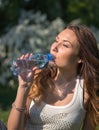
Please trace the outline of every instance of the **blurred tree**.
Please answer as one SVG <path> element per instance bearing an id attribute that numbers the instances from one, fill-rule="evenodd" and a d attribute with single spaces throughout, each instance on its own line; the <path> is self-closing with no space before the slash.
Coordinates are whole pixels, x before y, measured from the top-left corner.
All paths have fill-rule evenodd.
<path id="1" fill-rule="evenodd" d="M 41 11 L 41 13 L 47 14 L 47 18 L 50 20 L 52 20 L 59 16 L 61 17 L 62 12 L 60 11 L 62 11 L 61 7 L 60 0 L 59 1 L 55 0 L 48 0 L 44 1 L 38 0 L 24 0 L 24 5 L 23 5 L 26 10 L 31 10 L 32 9 L 34 11 Z"/>
<path id="2" fill-rule="evenodd" d="M 47 0 L 43 1 L 39 0 L 0 0 L 0 14 L 1 18 L 0 23 L 0 30 L 1 34 L 3 32 L 5 27 L 10 27 L 14 24 L 16 24 L 20 15 L 20 10 L 23 9 L 28 10 L 32 10 L 34 12 L 41 11 L 41 13 L 43 13 L 47 15 L 47 19 L 50 20 L 52 20 L 58 17 L 62 18 L 64 21 L 69 22 L 70 22 L 75 19 L 81 19 L 82 23 L 84 23 L 90 25 L 96 25 L 94 26 L 99 27 L 99 18 L 98 20 L 99 14 L 99 7 L 98 0 L 82 0 L 84 1 L 78 0 Z"/>
<path id="3" fill-rule="evenodd" d="M 5 27 L 8 26 L 8 27 L 12 26 L 12 25 L 17 23 L 17 20 L 19 16 L 19 11 L 20 9 L 18 5 L 18 1 L 16 0 L 12 1 L 14 0 L 3 0 L 0 7 L 0 14 L 1 18 L 0 23 L 0 33 L 3 33 Z"/>
<path id="4" fill-rule="evenodd" d="M 99 7 L 98 0 L 90 0 L 92 1 L 88 0 L 82 0 L 84 1 L 79 0 L 75 0 L 71 1 L 73 0 L 68 0 L 68 2 L 68 6 L 64 4 L 63 9 L 64 7 L 64 17 L 63 18 L 69 22 L 74 19 L 76 19 L 80 18 L 83 24 L 84 23 L 90 25 L 95 25 L 93 26 L 99 27 L 99 18 L 98 20 L 99 16 L 99 12 L 98 14 L 99 10 Z M 65 17 L 66 14 L 67 17 Z M 64 0 L 66 1 L 67 1 L 67 0 Z"/>

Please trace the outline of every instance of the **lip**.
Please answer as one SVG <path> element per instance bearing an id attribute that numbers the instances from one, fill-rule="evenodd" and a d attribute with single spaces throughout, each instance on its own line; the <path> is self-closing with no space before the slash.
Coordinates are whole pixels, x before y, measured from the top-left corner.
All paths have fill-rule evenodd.
<path id="1" fill-rule="evenodd" d="M 53 57 L 53 62 L 56 58 L 56 57 L 53 53 L 52 55 Z"/>

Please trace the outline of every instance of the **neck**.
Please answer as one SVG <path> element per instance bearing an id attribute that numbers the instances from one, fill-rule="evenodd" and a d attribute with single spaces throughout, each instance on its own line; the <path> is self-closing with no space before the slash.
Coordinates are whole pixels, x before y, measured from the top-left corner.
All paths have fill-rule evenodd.
<path id="1" fill-rule="evenodd" d="M 66 71 L 62 70 L 59 69 L 57 72 L 57 77 L 56 75 L 55 81 L 61 82 L 62 83 L 66 83 L 67 81 L 67 83 L 72 81 L 72 80 L 76 78 L 77 75 L 76 71 L 68 71 L 64 70 Z"/>
<path id="2" fill-rule="evenodd" d="M 75 78 L 76 80 L 76 73 L 72 71 L 73 72 L 62 71 L 58 70 L 57 75 L 54 82 L 55 84 L 55 90 L 54 90 L 56 97 L 57 95 L 60 100 L 64 99 L 64 97 L 67 97 L 65 96 L 72 92 L 75 87 L 76 82 Z"/>

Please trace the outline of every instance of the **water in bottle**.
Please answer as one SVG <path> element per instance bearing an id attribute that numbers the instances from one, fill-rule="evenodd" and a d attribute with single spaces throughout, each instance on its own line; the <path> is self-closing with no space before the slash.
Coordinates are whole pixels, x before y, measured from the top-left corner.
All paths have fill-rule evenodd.
<path id="1" fill-rule="evenodd" d="M 18 75 L 18 74 L 26 69 L 27 71 L 31 71 L 32 70 L 34 66 L 36 66 L 41 69 L 47 66 L 48 62 L 54 59 L 52 55 L 50 54 L 49 54 L 36 53 L 32 55 L 28 58 L 20 60 L 22 59 L 18 59 L 14 60 L 11 62 L 11 71 L 12 71 L 14 75 Z"/>

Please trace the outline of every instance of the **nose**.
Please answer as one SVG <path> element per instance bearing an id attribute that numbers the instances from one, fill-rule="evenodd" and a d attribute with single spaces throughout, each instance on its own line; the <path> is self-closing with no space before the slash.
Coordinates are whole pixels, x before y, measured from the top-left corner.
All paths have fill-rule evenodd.
<path id="1" fill-rule="evenodd" d="M 54 52 L 58 52 L 58 44 L 56 44 L 54 43 L 52 47 L 52 49 Z"/>
<path id="2" fill-rule="evenodd" d="M 53 51 L 58 51 L 59 47 L 61 46 L 61 42 L 56 42 L 58 43 L 54 43 L 53 47 Z"/>

